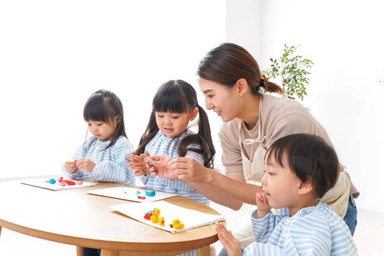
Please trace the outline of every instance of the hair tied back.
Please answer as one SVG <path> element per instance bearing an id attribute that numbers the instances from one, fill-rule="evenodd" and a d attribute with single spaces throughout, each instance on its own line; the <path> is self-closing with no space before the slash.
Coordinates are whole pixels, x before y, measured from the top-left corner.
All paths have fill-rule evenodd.
<path id="1" fill-rule="evenodd" d="M 263 74 L 261 74 L 260 86 L 266 88 L 268 85 L 267 86 L 269 78 L 265 75 Z"/>

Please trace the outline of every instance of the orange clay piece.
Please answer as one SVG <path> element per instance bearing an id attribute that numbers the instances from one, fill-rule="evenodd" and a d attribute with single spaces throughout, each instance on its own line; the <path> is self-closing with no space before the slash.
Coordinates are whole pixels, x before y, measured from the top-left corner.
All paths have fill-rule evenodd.
<path id="1" fill-rule="evenodd" d="M 162 215 L 161 217 L 159 217 L 158 223 L 160 226 L 164 226 L 165 224 L 165 219 Z"/>

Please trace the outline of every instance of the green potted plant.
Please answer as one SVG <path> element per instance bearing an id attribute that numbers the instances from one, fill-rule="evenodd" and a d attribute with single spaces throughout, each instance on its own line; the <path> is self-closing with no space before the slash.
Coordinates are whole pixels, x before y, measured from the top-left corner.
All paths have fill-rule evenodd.
<path id="1" fill-rule="evenodd" d="M 309 83 L 310 70 L 313 64 L 312 60 L 304 58 L 300 55 L 295 54 L 296 49 L 297 51 L 298 46 L 289 46 L 286 44 L 284 44 L 284 50 L 282 55 L 278 59 L 270 58 L 271 65 L 268 69 L 261 72 L 266 76 L 271 79 L 279 79 L 282 87 L 285 93 L 285 96 L 291 99 L 299 99 L 303 100 L 306 94 L 307 96 L 306 87 Z"/>

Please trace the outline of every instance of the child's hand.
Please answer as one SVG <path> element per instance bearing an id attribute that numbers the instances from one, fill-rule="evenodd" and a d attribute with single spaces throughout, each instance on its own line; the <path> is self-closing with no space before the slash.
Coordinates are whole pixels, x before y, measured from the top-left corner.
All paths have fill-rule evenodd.
<path id="1" fill-rule="evenodd" d="M 64 165 L 65 170 L 71 173 L 75 172 L 77 169 L 76 162 L 78 161 L 74 160 L 76 161 L 66 161 Z"/>
<path id="2" fill-rule="evenodd" d="M 270 206 L 265 192 L 259 192 L 257 193 L 256 194 L 257 215 L 257 218 L 262 218 L 270 212 L 271 208 Z"/>
<path id="3" fill-rule="evenodd" d="M 77 161 L 76 165 L 78 169 L 89 172 L 93 172 L 92 171 L 94 168 L 96 164 L 92 161 L 86 158 L 82 158 L 78 160 Z"/>
<path id="4" fill-rule="evenodd" d="M 232 256 L 238 256 L 242 255 L 242 253 L 239 241 L 232 235 L 232 232 L 228 231 L 225 227 L 223 223 L 216 223 L 215 225 L 215 229 L 218 234 L 218 237 L 223 246 L 226 250 L 227 251 L 227 255 Z"/>
<path id="5" fill-rule="evenodd" d="M 149 166 L 146 164 L 145 159 L 145 158 L 149 156 L 149 154 L 146 150 L 144 153 L 144 154 L 137 155 L 131 154 L 130 157 L 130 161 L 128 165 L 133 172 L 135 176 L 140 176 L 148 174 L 150 171 Z"/>

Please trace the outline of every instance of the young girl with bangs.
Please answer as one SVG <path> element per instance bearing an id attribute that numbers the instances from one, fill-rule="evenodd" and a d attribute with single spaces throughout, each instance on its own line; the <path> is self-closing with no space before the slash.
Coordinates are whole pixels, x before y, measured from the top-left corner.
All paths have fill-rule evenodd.
<path id="1" fill-rule="evenodd" d="M 126 156 L 132 152 L 133 148 L 126 134 L 124 120 L 124 115 L 123 106 L 118 96 L 114 92 L 102 89 L 91 94 L 86 103 L 83 110 L 83 116 L 88 125 L 88 130 L 92 135 L 78 148 L 73 156 L 71 161 L 67 161 L 63 164 L 62 168 L 64 175 L 72 179 L 85 180 L 93 180 L 107 182 L 113 182 L 134 185 L 136 180 L 132 172 L 128 167 Z M 83 256 L 100 256 L 101 249 L 87 248 L 83 248 Z"/>
<path id="2" fill-rule="evenodd" d="M 208 206 L 209 200 L 197 190 L 194 186 L 169 175 L 164 177 L 151 172 L 151 168 L 149 156 L 157 156 L 161 155 L 171 159 L 186 156 L 190 157 L 208 168 L 212 168 L 214 159 L 215 149 L 212 140 L 209 122 L 205 111 L 198 103 L 196 92 L 190 84 L 182 80 L 170 80 L 159 87 L 153 99 L 152 106 L 152 110 L 147 127 L 140 140 L 138 148 L 131 154 L 129 166 L 133 171 L 135 176 L 138 176 L 146 187 L 155 190 L 159 190 L 190 198 Z M 190 129 L 190 123 L 196 119 L 198 114 L 198 129 L 197 134 Z"/>
<path id="3" fill-rule="evenodd" d="M 122 103 L 115 93 L 103 89 L 95 92 L 90 96 L 85 105 L 83 111 L 83 116 L 88 125 L 88 130 L 92 135 L 78 148 L 73 156 L 71 161 L 67 161 L 63 164 L 62 168 L 64 175 L 72 179 L 85 180 L 94 180 L 98 181 L 122 183 L 131 185 L 135 184 L 135 178 L 133 174 L 129 169 L 127 165 L 126 155 L 128 155 L 132 152 L 133 148 L 126 134 L 124 120 L 124 115 Z"/>

